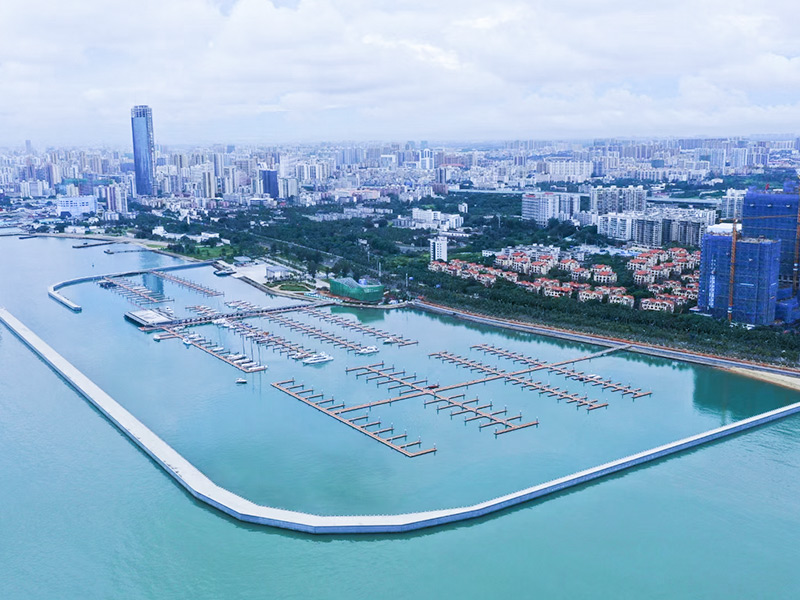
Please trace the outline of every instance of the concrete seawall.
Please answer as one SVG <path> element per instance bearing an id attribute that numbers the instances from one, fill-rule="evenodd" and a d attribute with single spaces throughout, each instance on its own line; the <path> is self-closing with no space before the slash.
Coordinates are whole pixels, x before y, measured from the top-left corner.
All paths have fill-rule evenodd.
<path id="1" fill-rule="evenodd" d="M 112 277 L 131 276 L 154 271 L 170 271 L 187 269 L 210 265 L 211 261 L 200 262 L 141 270 L 81 277 L 59 282 L 48 287 L 48 296 L 74 312 L 82 312 L 82 307 L 60 294 L 58 290 L 70 286 L 99 280 L 108 277 Z"/>
<path id="2" fill-rule="evenodd" d="M 217 485 L 120 405 L 93 382 L 5 309 L 0 308 L 0 320 L 35 353 L 127 436 L 194 497 L 240 521 L 315 534 L 399 533 L 481 517 L 522 503 L 558 492 L 652 461 L 751 429 L 800 412 L 800 403 L 794 404 L 589 469 L 481 503 L 466 507 L 392 515 L 347 516 L 317 515 L 259 505 L 241 497 Z"/>

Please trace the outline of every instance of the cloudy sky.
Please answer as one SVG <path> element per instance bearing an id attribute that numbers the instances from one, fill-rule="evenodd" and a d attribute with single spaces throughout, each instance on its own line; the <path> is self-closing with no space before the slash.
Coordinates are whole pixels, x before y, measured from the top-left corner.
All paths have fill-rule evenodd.
<path id="1" fill-rule="evenodd" d="M 668 2 L 575 0 L 145 0 L 112 3 L 107 0 L 1 0 L 0 11 L 0 145 L 18 145 L 28 138 L 36 145 L 130 144 L 129 107 L 140 102 L 153 107 L 156 141 L 164 144 L 389 139 L 457 140 L 605 136 L 730 135 L 800 131 L 800 2 L 793 0 L 672 0 Z"/>

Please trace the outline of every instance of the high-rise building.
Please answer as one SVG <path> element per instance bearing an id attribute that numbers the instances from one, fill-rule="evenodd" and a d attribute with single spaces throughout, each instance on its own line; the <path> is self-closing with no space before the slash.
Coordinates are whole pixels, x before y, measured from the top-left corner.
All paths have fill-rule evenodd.
<path id="1" fill-rule="evenodd" d="M 793 278 L 795 247 L 797 237 L 798 205 L 799 198 L 797 187 L 794 182 L 787 182 L 782 191 L 775 192 L 767 190 L 759 191 L 752 188 L 747 191 L 743 202 L 741 218 L 743 237 L 763 237 L 768 239 L 780 241 L 781 245 L 780 260 L 780 280 L 790 282 Z"/>
<path id="2" fill-rule="evenodd" d="M 721 206 L 721 218 L 726 219 L 731 219 L 735 218 L 740 219 L 742 215 L 742 210 L 745 194 L 745 190 L 737 190 L 729 187 L 724 197 L 723 195 Z"/>
<path id="3" fill-rule="evenodd" d="M 646 208 L 646 204 L 647 190 L 641 185 L 639 186 L 630 186 L 623 188 L 618 188 L 617 186 L 592 188 L 590 196 L 590 205 L 592 212 L 599 214 L 630 212 L 643 212 Z"/>
<path id="4" fill-rule="evenodd" d="M 768 325 L 774 322 L 778 292 L 778 275 L 781 250 L 780 242 L 761 238 L 737 238 L 733 286 L 732 321 L 757 325 Z M 728 317 L 732 239 L 731 235 L 720 235 L 708 234 L 703 237 L 698 302 L 699 309 L 721 319 Z"/>
<path id="5" fill-rule="evenodd" d="M 278 170 L 267 170 L 260 171 L 262 181 L 263 191 L 264 194 L 268 195 L 274 199 L 278 199 L 280 196 L 278 178 Z"/>
<path id="6" fill-rule="evenodd" d="M 152 118 L 152 111 L 150 107 L 145 105 L 136 105 L 131 110 L 131 115 L 134 159 L 136 192 L 137 196 L 153 196 L 155 189 L 155 154 Z"/>
<path id="7" fill-rule="evenodd" d="M 430 261 L 438 261 L 447 262 L 448 258 L 448 239 L 442 235 L 429 240 L 430 256 Z"/>
<path id="8" fill-rule="evenodd" d="M 562 222 L 570 219 L 579 212 L 580 204 L 580 194 L 561 192 L 536 192 L 526 194 L 522 197 L 521 215 L 523 219 L 534 220 L 539 226 L 547 226 L 550 219 L 555 218 Z"/>

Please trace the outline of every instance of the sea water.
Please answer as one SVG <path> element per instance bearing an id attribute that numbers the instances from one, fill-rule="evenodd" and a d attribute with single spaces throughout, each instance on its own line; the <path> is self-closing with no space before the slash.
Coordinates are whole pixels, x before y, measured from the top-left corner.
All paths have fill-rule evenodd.
<path id="1" fill-rule="evenodd" d="M 0 507 L 0 597 L 98 597 L 484 597 L 505 594 L 550 597 L 796 597 L 800 580 L 795 571 L 800 462 L 799 419 L 794 418 L 640 469 L 478 521 L 404 536 L 313 537 L 242 525 L 193 500 L 6 330 L 0 329 Z M 261 318 L 249 322 L 336 358 L 325 365 L 307 366 L 260 348 L 214 325 L 196 329 L 226 347 L 254 355 L 270 367 L 238 387 L 234 382 L 241 372 L 175 339 L 156 343 L 121 317 L 135 306 L 93 283 L 64 288 L 63 293 L 84 308 L 76 315 L 47 297 L 46 285 L 78 276 L 166 266 L 180 261 L 152 253 L 104 254 L 104 248 L 72 249 L 73 240 L 0 238 L 0 302 L 217 483 L 262 504 L 325 514 L 388 513 L 470 504 L 796 401 L 797 393 L 713 369 L 619 353 L 574 365 L 579 369 L 654 392 L 636 400 L 548 373 L 532 373 L 537 380 L 610 403 L 608 408 L 590 412 L 498 381 L 463 391 L 528 420 L 538 418 L 541 426 L 498 436 L 412 398 L 371 412 L 438 453 L 409 459 L 274 389 L 270 383 L 292 377 L 351 405 L 396 395 L 344 369 L 381 361 L 445 385 L 481 376 L 427 356 L 443 349 L 508 371 L 523 367 L 470 349 L 473 344 L 489 343 L 551 362 L 584 356 L 602 349 L 476 326 L 412 311 L 325 309 L 419 341 L 419 345 L 398 348 L 294 311 L 287 316 L 360 343 L 379 345 L 380 354 L 360 358 Z M 266 307 L 291 304 L 202 267 L 174 273 L 225 292 L 225 297 L 206 298 L 167 281 L 132 278 L 175 299 L 170 305 L 182 316 L 193 303 L 230 311 L 223 302 L 241 298 Z"/>

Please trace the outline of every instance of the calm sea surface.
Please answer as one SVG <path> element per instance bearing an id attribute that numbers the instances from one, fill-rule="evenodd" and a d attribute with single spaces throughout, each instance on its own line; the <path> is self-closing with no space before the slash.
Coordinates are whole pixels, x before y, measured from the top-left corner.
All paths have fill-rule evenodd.
<path id="1" fill-rule="evenodd" d="M 800 598 L 800 549 L 800 419 L 796 416 L 741 436 L 483 520 L 403 536 L 313 537 L 240 524 L 193 500 L 7 330 L 0 327 L 0 598 L 484 598 L 501 596 L 563 598 Z M 467 388 L 466 396 L 542 425 L 497 437 L 416 398 L 373 409 L 370 416 L 438 453 L 409 460 L 271 387 L 272 382 L 292 378 L 352 406 L 397 394 L 345 372 L 345 368 L 381 361 L 445 386 L 481 376 L 427 356 L 441 349 L 509 371 L 523 367 L 470 348 L 484 342 L 552 362 L 584 356 L 602 349 L 470 325 L 413 311 L 356 311 L 334 307 L 331 312 L 418 340 L 420 345 L 397 348 L 298 312 L 287 316 L 357 342 L 380 346 L 380 354 L 360 358 L 261 318 L 248 322 L 336 359 L 323 365 L 304 366 L 211 324 L 195 330 L 228 349 L 252 355 L 269 367 L 237 387 L 238 370 L 176 340 L 154 341 L 122 318 L 134 306 L 122 297 L 93 283 L 64 288 L 63 293 L 84 308 L 76 315 L 47 297 L 46 286 L 71 277 L 179 264 L 177 260 L 151 253 L 104 254 L 106 247 L 73 250 L 74 240 L 0 238 L 0 304 L 9 310 L 217 483 L 258 503 L 322 514 L 394 513 L 472 504 L 799 400 L 798 393 L 711 369 L 623 353 L 578 363 L 579 369 L 654 392 L 636 400 L 552 374 L 534 373 L 534 379 L 609 403 L 609 408 L 590 412 L 498 381 Z M 223 302 L 240 299 L 271 307 L 290 304 L 204 267 L 176 273 L 226 293 L 212 299 L 151 276 L 132 279 L 174 299 L 169 305 L 179 316 L 192 314 L 187 307 L 200 304 L 230 312 Z"/>

